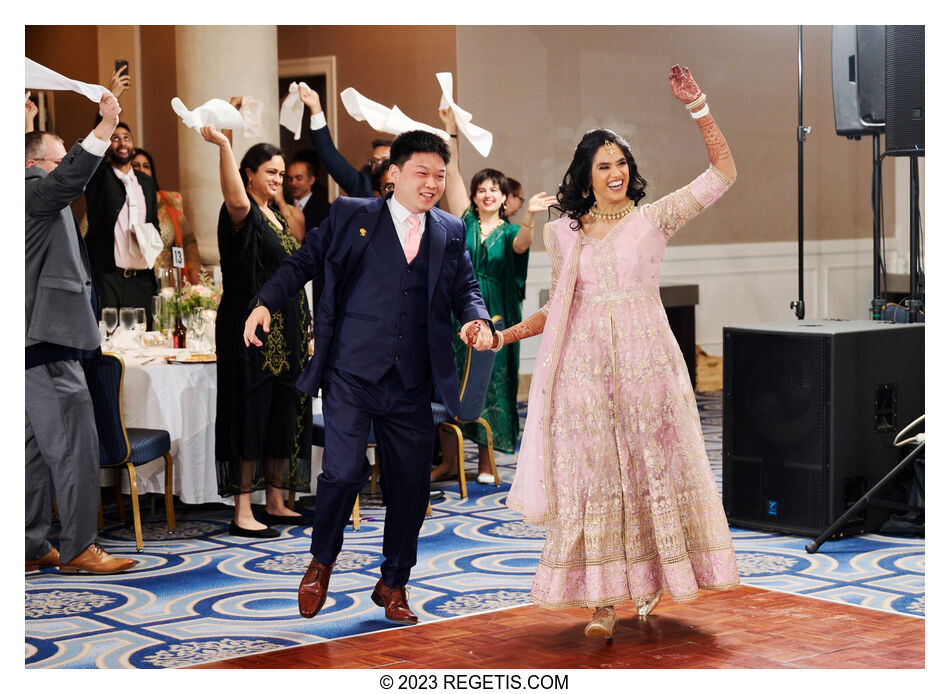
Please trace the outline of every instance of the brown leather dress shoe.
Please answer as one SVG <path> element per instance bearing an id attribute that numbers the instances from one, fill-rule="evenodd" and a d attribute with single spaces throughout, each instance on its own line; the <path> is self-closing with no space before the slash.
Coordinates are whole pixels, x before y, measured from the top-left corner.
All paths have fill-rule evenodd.
<path id="1" fill-rule="evenodd" d="M 53 546 L 50 551 L 38 559 L 32 560 L 26 560 L 25 565 L 25 571 L 28 572 L 58 565 L 60 560 L 59 551 Z"/>
<path id="2" fill-rule="evenodd" d="M 418 622 L 418 618 L 408 607 L 406 587 L 391 588 L 385 585 L 381 578 L 376 585 L 371 597 L 374 603 L 385 608 L 385 616 L 387 620 L 401 623 L 414 624 Z"/>
<path id="3" fill-rule="evenodd" d="M 329 580 L 333 566 L 327 567 L 312 559 L 310 564 L 299 586 L 298 593 L 298 606 L 300 615 L 306 618 L 311 618 L 315 616 L 325 603 Z"/>
<path id="4" fill-rule="evenodd" d="M 106 552 L 97 544 L 93 543 L 70 562 L 58 564 L 60 573 L 69 574 L 85 573 L 96 574 L 114 574 L 123 572 L 133 567 L 136 563 L 133 559 L 117 557 L 113 557 Z"/>

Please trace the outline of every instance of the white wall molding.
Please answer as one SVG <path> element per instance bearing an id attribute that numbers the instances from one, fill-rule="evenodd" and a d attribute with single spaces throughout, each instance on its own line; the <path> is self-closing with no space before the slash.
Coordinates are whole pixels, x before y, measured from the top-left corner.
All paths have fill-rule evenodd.
<path id="1" fill-rule="evenodd" d="M 793 320 L 794 314 L 789 305 L 797 296 L 798 245 L 793 242 L 776 243 L 670 246 L 664 255 L 661 282 L 665 284 L 686 283 L 699 285 L 700 302 L 696 308 L 696 342 L 709 354 L 721 355 L 723 326 Z M 830 318 L 853 319 L 867 318 L 872 288 L 872 243 L 870 238 L 806 242 L 804 252 L 804 279 L 806 318 Z M 540 293 L 550 285 L 550 260 L 546 252 L 533 250 L 530 257 L 523 311 L 526 317 L 538 309 Z M 539 340 L 531 339 L 522 343 L 520 373 L 532 373 Z"/>

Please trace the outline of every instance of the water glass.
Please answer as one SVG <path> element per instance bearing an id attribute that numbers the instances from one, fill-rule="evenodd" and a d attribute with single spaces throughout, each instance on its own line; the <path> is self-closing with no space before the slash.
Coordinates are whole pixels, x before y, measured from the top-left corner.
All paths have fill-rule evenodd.
<path id="1" fill-rule="evenodd" d="M 118 313 L 116 307 L 104 307 L 101 312 L 101 317 L 108 334 L 110 335 L 114 332 L 118 325 Z"/>
<path id="2" fill-rule="evenodd" d="M 135 329 L 136 321 L 135 307 L 121 307 L 119 311 L 119 324 L 128 331 L 132 331 Z"/>

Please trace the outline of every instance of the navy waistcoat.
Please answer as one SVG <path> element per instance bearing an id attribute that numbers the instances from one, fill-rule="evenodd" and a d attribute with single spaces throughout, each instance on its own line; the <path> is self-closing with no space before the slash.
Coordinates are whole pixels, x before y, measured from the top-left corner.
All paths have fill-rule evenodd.
<path id="1" fill-rule="evenodd" d="M 406 389 L 418 386 L 430 378 L 431 368 L 428 349 L 428 287 L 429 233 L 423 234 L 417 256 L 408 265 L 390 214 L 384 211 L 349 286 L 345 287 L 327 365 L 375 383 L 394 367 Z"/>

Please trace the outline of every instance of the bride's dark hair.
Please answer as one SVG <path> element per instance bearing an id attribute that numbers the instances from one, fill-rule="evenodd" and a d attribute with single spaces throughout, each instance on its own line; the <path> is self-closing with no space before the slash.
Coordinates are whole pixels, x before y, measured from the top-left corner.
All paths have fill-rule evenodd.
<path id="1" fill-rule="evenodd" d="M 593 158 L 598 149 L 606 142 L 612 142 L 620 148 L 627 161 L 629 176 L 627 195 L 636 205 L 645 195 L 646 180 L 640 176 L 639 172 L 628 143 L 621 137 L 609 129 L 595 129 L 587 132 L 576 147 L 573 159 L 564 177 L 557 194 L 557 204 L 552 207 L 574 220 L 572 227 L 578 228 L 580 218 L 596 203 L 591 187 L 591 174 Z"/>

